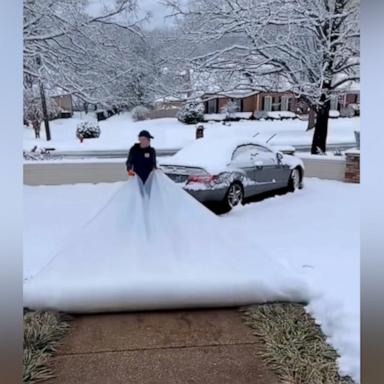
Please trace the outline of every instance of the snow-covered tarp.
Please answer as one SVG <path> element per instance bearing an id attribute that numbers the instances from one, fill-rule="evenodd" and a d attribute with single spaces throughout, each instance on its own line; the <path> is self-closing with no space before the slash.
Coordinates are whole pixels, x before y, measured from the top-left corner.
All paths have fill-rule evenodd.
<path id="1" fill-rule="evenodd" d="M 253 239 L 234 239 L 228 231 L 220 230 L 219 218 L 178 187 L 158 170 L 144 186 L 136 177 L 122 184 L 97 213 L 72 235 L 49 261 L 26 277 L 24 289 L 24 305 L 31 308 L 55 309 L 70 312 L 93 312 L 203 306 L 234 305 L 278 300 L 299 301 L 308 300 L 309 292 L 304 282 L 295 272 L 257 245 Z"/>

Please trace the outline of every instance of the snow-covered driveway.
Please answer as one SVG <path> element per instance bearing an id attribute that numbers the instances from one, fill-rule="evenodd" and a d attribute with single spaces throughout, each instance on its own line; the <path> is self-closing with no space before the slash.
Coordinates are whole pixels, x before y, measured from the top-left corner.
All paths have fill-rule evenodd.
<path id="1" fill-rule="evenodd" d="M 359 217 L 358 211 L 359 186 L 337 182 L 312 179 L 306 179 L 304 189 L 295 193 L 268 199 L 236 209 L 228 214 L 218 218 L 217 225 L 230 234 L 237 251 L 235 255 L 218 255 L 236 270 L 236 264 L 247 263 L 259 267 L 257 271 L 250 271 L 263 281 L 259 289 L 269 292 L 264 298 L 272 297 L 288 283 L 282 273 L 265 273 L 265 281 L 260 274 L 269 265 L 266 255 L 294 269 L 310 285 L 311 297 L 308 309 L 321 325 L 330 342 L 341 354 L 340 365 L 342 374 L 349 374 L 358 382 L 359 372 Z M 98 211 L 101 205 L 121 187 L 123 183 L 93 185 L 89 184 L 32 187 L 25 186 L 24 273 L 27 278 L 36 274 L 52 257 L 63 244 L 69 234 L 84 223 Z M 206 263 L 208 271 L 201 284 L 190 284 L 198 290 L 205 284 L 207 289 L 209 282 L 209 269 L 215 265 L 203 260 L 191 259 L 191 268 Z M 185 241 L 193 247 L 195 256 L 198 249 L 206 250 L 208 235 L 202 241 L 185 236 Z M 177 248 L 183 243 L 183 228 L 173 226 L 172 230 L 177 239 L 165 244 Z M 156 228 L 163 234 L 172 219 L 171 215 L 157 218 Z M 113 254 L 108 252 L 109 242 L 105 239 L 105 257 L 108 261 L 107 267 L 113 267 Z M 225 278 L 231 280 L 231 275 L 217 273 L 211 278 L 225 284 Z M 175 208 L 180 212 L 183 202 L 169 199 L 165 202 L 170 210 L 173 204 L 180 204 Z M 192 219 L 207 218 L 207 224 L 212 219 L 191 209 Z M 80 288 L 85 289 L 95 276 L 91 274 L 86 276 Z M 188 262 L 183 261 L 182 272 L 188 274 Z M 69 281 L 77 274 L 81 277 L 81 268 L 68 277 Z M 246 247 L 255 244 L 253 256 Z M 85 245 L 93 242 L 91 238 L 82 238 Z M 167 256 L 159 249 L 160 260 L 165 260 Z M 87 271 L 92 271 L 92 265 L 82 265 Z M 145 289 L 157 284 L 152 282 L 144 285 Z M 109 228 L 107 232 L 114 236 L 114 229 Z M 190 222 L 184 228 L 194 228 Z M 58 264 L 66 267 L 65 260 Z M 100 231 L 100 237 L 108 236 Z M 294 298 L 297 292 L 288 294 Z M 285 284 L 278 285 L 280 278 Z M 271 268 L 278 264 L 270 262 Z M 119 233 L 125 233 L 120 226 Z M 217 228 L 211 228 L 213 234 Z M 221 285 L 212 285 L 216 289 Z M 169 274 L 170 279 L 176 276 Z"/>

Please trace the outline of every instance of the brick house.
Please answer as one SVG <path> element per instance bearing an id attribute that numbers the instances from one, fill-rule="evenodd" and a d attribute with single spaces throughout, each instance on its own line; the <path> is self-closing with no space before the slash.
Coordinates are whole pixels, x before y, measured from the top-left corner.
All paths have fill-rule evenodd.
<path id="1" fill-rule="evenodd" d="M 282 92 L 238 91 L 232 91 L 234 92 L 216 93 L 207 93 L 202 96 L 202 98 L 205 108 L 205 113 L 212 114 L 221 113 L 223 107 L 230 101 L 236 103 L 238 106 L 238 112 L 248 112 L 253 113 L 256 111 L 285 111 L 298 112 L 298 108 L 301 109 L 306 108 L 305 104 L 290 91 Z"/>
<path id="2" fill-rule="evenodd" d="M 292 92 L 288 91 L 282 92 L 260 91 L 232 91 L 234 92 L 212 93 L 207 93 L 202 96 L 202 100 L 204 104 L 206 114 L 216 114 L 221 113 L 223 107 L 230 101 L 235 102 L 238 106 L 238 112 L 248 112 L 253 113 L 257 111 L 264 111 L 268 112 L 277 111 L 288 111 L 300 114 L 307 114 L 309 111 L 308 104 L 303 100 L 298 97 Z M 339 93 L 331 98 L 331 110 L 336 110 L 338 111 L 351 105 L 360 105 L 360 91 L 355 88 L 350 88 Z"/>

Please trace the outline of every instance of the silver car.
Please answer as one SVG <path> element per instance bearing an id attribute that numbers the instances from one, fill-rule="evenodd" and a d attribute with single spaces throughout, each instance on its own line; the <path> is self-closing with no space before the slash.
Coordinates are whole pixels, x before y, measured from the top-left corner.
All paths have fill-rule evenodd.
<path id="1" fill-rule="evenodd" d="M 292 191 L 303 187 L 304 167 L 302 160 L 295 156 L 284 154 L 269 146 L 251 139 L 223 138 L 214 140 L 202 138 L 197 140 L 183 148 L 175 155 L 160 162 L 160 166 L 168 177 L 201 202 L 205 204 L 218 203 L 225 212 L 240 204 L 247 198 L 263 193 L 285 188 Z"/>

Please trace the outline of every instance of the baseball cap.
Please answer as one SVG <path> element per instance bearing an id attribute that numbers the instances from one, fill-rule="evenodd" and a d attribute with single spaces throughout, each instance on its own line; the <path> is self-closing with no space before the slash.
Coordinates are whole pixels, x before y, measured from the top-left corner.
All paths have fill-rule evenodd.
<path id="1" fill-rule="evenodd" d="M 143 130 L 139 133 L 138 137 L 145 137 L 149 139 L 153 139 L 154 138 L 147 130 Z"/>

